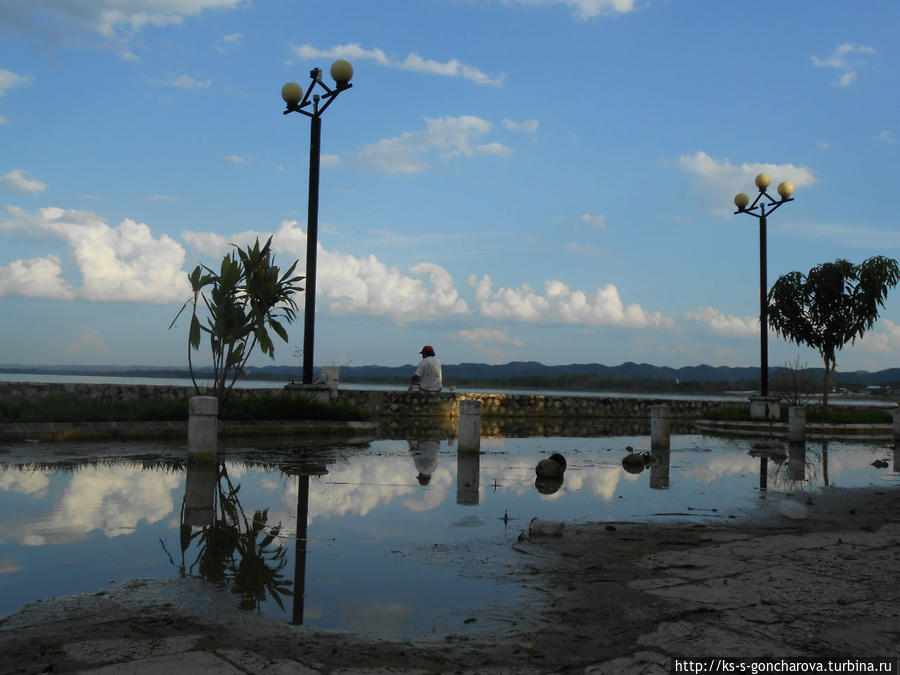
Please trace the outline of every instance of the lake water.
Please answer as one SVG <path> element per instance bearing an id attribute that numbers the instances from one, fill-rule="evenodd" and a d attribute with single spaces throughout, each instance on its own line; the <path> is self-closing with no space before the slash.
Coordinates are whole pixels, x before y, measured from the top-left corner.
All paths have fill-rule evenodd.
<path id="1" fill-rule="evenodd" d="M 232 591 L 234 606 L 318 628 L 349 630 L 375 635 L 419 635 L 459 631 L 472 608 L 516 602 L 517 588 L 468 573 L 488 551 L 511 546 L 534 517 L 578 523 L 619 521 L 720 522 L 750 515 L 788 494 L 815 493 L 826 485 L 900 487 L 899 458 L 887 444 L 812 443 L 781 458 L 763 459 L 752 455 L 750 442 L 697 435 L 672 436 L 672 451 L 649 456 L 647 466 L 628 472 L 621 464 L 629 446 L 637 452 L 649 451 L 648 437 L 482 439 L 481 454 L 458 453 L 453 440 L 426 436 L 417 439 L 379 440 L 363 445 L 293 447 L 267 440 L 270 445 L 221 447 L 217 464 L 187 463 L 184 447 L 142 443 L 15 444 L 0 454 L 0 616 L 17 610 L 23 603 L 78 592 L 95 592 L 116 580 L 195 576 Z M 534 464 L 558 451 L 569 463 L 562 484 L 536 487 Z M 877 460 L 888 461 L 884 469 L 871 466 Z"/>
<path id="2" fill-rule="evenodd" d="M 485 387 L 456 387 L 455 390 L 462 393 L 513 394 L 560 396 L 579 396 L 625 398 L 649 398 L 669 400 L 711 400 L 735 403 L 745 403 L 751 394 L 747 392 L 726 394 L 704 393 L 679 394 L 670 392 L 666 393 L 590 391 L 563 390 L 505 389 Z M 15 373 L 0 373 L 0 381 L 17 382 L 109 384 L 173 386 L 191 387 L 194 383 L 188 378 L 157 378 L 69 375 Z M 884 407 L 895 405 L 895 402 L 868 398 L 847 398 L 834 396 L 832 402 L 844 405 L 870 405 Z M 404 391 L 408 387 L 398 385 L 351 383 L 340 383 L 339 388 L 353 390 L 371 390 Z M 234 386 L 244 388 L 282 388 L 285 383 L 281 381 L 255 380 L 239 380 Z M 211 383 L 198 379 L 200 386 L 206 386 Z"/>

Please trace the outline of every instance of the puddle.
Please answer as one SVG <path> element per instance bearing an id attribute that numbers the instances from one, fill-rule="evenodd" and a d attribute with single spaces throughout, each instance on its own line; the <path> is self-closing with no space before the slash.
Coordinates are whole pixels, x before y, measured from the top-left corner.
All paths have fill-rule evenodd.
<path id="1" fill-rule="evenodd" d="M 719 521 L 752 514 L 762 501 L 787 493 L 814 492 L 827 484 L 847 487 L 900 485 L 899 458 L 883 443 L 809 443 L 804 450 L 758 451 L 749 442 L 694 435 L 672 436 L 672 451 L 651 455 L 647 436 L 482 439 L 481 455 L 457 454 L 454 442 L 443 440 L 379 440 L 363 446 L 297 448 L 224 448 L 217 464 L 186 464 L 184 448 L 142 444 L 20 445 L 0 458 L 0 616 L 16 611 L 23 603 L 80 592 L 95 592 L 112 582 L 136 578 L 172 578 L 182 575 L 204 578 L 232 590 L 235 606 L 313 627 L 366 633 L 420 635 L 458 630 L 472 608 L 515 602 L 517 588 L 474 574 L 489 548 L 510 546 L 533 517 L 571 522 L 608 521 Z M 563 483 L 536 486 L 534 466 L 555 451 L 567 458 Z M 627 447 L 648 456 L 627 472 L 621 465 Z"/>

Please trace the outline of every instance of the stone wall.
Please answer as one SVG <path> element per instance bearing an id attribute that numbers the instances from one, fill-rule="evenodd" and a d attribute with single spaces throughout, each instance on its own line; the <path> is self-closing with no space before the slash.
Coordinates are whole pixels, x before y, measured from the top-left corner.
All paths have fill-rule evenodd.
<path id="1" fill-rule="evenodd" d="M 692 419 L 709 410 L 722 407 L 723 402 L 703 400 L 575 396 L 554 396 L 534 394 L 493 394 L 446 392 L 437 393 L 390 391 L 341 390 L 337 391 L 337 400 L 345 401 L 377 416 L 425 416 L 457 418 L 459 409 L 459 402 L 465 398 L 482 401 L 482 418 L 569 418 L 649 419 L 651 406 L 667 404 L 674 419 Z"/>
<path id="2" fill-rule="evenodd" d="M 652 405 L 664 404 L 669 406 L 673 420 L 697 418 L 705 411 L 723 406 L 723 402 L 702 400 L 573 396 L 551 396 L 535 394 L 491 394 L 448 392 L 432 393 L 389 390 L 364 390 L 340 389 L 335 392 L 335 400 L 347 402 L 377 417 L 425 417 L 450 419 L 458 417 L 459 400 L 474 399 L 482 402 L 482 418 L 498 421 L 531 420 L 558 418 L 566 420 L 629 419 L 649 420 Z M 104 401 L 152 398 L 187 399 L 195 394 L 193 387 L 153 385 L 0 382 L 0 398 L 26 398 L 31 399 L 64 394 Z M 233 389 L 234 396 L 284 393 L 283 386 L 263 389 Z"/>

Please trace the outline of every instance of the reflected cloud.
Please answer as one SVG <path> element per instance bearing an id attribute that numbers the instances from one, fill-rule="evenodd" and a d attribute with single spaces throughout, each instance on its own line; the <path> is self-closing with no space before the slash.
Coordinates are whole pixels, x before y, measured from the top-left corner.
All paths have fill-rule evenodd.
<path id="1" fill-rule="evenodd" d="M 455 482 L 455 474 L 449 467 L 439 465 L 433 471 L 427 489 L 422 489 L 417 479 L 418 470 L 411 457 L 360 456 L 348 465 L 334 465 L 329 467 L 329 475 L 320 479 L 314 479 L 311 485 L 309 505 L 309 525 L 316 520 L 351 515 L 365 516 L 373 510 L 402 498 L 404 506 L 414 511 L 427 511 L 442 503 Z M 282 499 L 288 513 L 294 512 L 297 496 L 297 484 L 288 484 Z"/>
<path id="2" fill-rule="evenodd" d="M 7 468 L 0 471 L 0 490 L 5 491 L 9 491 L 41 498 L 45 496 L 50 482 L 49 475 L 40 471 L 25 471 Z"/>
<path id="3" fill-rule="evenodd" d="M 171 493 L 181 482 L 180 474 L 143 470 L 139 467 L 117 465 L 98 467 L 88 467 L 77 469 L 70 478 L 58 504 L 54 504 L 50 512 L 24 522 L 16 521 L 5 523 L 0 533 L 0 541 L 18 540 L 22 545 L 37 546 L 78 541 L 92 531 L 100 530 L 108 537 L 115 537 L 133 531 L 142 520 L 151 523 L 160 521 L 174 511 L 176 505 Z M 18 470 L 8 469 L 3 475 L 10 485 L 27 486 L 38 486 L 36 491 L 27 493 L 37 497 L 45 497 L 45 488 L 39 487 L 46 475 L 19 471 L 20 477 L 14 477 Z"/>
<path id="4" fill-rule="evenodd" d="M 708 484 L 726 476 L 743 475 L 755 475 L 758 471 L 759 462 L 757 458 L 744 454 L 730 454 L 723 454 L 709 455 L 707 461 L 701 465 L 681 472 L 682 477 L 699 483 Z"/>

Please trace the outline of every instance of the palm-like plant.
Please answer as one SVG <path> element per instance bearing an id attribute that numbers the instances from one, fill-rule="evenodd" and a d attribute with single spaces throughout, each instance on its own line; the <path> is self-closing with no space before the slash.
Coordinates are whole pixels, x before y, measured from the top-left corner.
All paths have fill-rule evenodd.
<path id="1" fill-rule="evenodd" d="M 261 247 L 258 238 L 252 247 L 238 248 L 224 256 L 217 272 L 200 264 L 188 275 L 193 295 L 185 302 L 170 325 L 170 329 L 188 306 L 192 309 L 188 345 L 188 359 L 190 374 L 196 390 L 200 392 L 193 370 L 192 351 L 199 350 L 203 333 L 208 334 L 213 362 L 213 394 L 220 399 L 224 398 L 244 371 L 244 367 L 257 344 L 263 353 L 274 359 L 275 351 L 270 329 L 287 343 L 289 337 L 283 323 L 291 323 L 297 315 L 297 305 L 292 295 L 303 289 L 296 284 L 304 277 L 293 276 L 297 260 L 284 273 L 275 265 L 270 238 Z M 202 323 L 198 313 L 205 307 L 207 311 L 206 323 Z"/>

